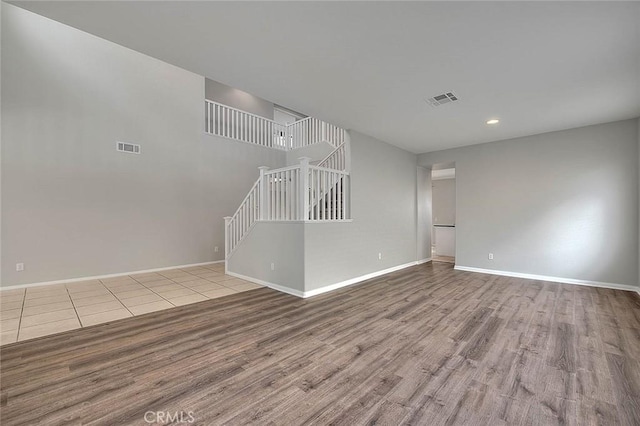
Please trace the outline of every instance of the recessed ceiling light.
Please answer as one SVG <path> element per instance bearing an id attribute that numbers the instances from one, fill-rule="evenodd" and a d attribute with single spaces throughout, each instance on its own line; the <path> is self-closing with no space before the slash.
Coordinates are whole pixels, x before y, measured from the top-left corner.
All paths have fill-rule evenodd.
<path id="1" fill-rule="evenodd" d="M 499 122 L 499 120 L 497 119 L 491 119 L 487 121 L 486 124 L 491 125 L 498 124 Z"/>

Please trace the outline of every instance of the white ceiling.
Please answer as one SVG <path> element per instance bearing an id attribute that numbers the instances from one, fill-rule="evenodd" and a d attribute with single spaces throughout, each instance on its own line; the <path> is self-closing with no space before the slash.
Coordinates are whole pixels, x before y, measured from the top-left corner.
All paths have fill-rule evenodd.
<path id="1" fill-rule="evenodd" d="M 184 2 L 28 2 L 11 3 L 288 107 L 370 135 L 414 152 L 425 152 L 640 116 L 640 2 Z M 460 101 L 434 108 L 423 99 L 453 90 Z M 486 126 L 486 119 L 501 118 L 499 126 Z"/>

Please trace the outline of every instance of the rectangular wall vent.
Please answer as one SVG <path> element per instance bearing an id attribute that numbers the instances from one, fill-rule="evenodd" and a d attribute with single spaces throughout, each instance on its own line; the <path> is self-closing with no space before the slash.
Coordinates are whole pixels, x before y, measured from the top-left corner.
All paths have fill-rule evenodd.
<path id="1" fill-rule="evenodd" d="M 457 96 L 451 92 L 446 92 L 446 93 L 429 98 L 426 101 L 431 105 L 435 107 L 448 103 L 453 102 L 458 100 Z"/>
<path id="2" fill-rule="evenodd" d="M 136 154 L 140 154 L 140 145 L 123 142 L 117 142 L 117 151 L 122 152 Z"/>

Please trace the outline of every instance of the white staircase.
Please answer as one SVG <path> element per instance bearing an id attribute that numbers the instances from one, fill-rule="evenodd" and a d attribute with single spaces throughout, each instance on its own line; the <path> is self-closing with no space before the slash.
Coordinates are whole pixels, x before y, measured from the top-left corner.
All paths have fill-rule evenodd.
<path id="1" fill-rule="evenodd" d="M 300 165 L 271 170 L 266 167 L 260 167 L 260 176 L 232 217 L 225 217 L 225 254 L 227 259 L 242 241 L 256 222 L 261 221 L 300 222 L 344 221 L 349 219 L 349 173 L 345 171 L 310 165 L 308 157 L 300 158 Z"/>
<path id="2" fill-rule="evenodd" d="M 317 166 L 320 167 L 338 170 L 345 171 L 347 170 L 347 165 L 348 161 L 347 154 L 347 145 L 346 140 L 336 147 L 334 151 L 324 158 Z"/>
<path id="3" fill-rule="evenodd" d="M 288 151 L 326 142 L 335 149 L 315 165 L 310 164 L 311 159 L 307 157 L 300 158 L 300 164 L 272 170 L 266 167 L 259 167 L 260 175 L 232 217 L 225 217 L 225 260 L 229 258 L 247 236 L 254 225 L 259 221 L 296 222 L 311 223 L 344 221 L 349 220 L 349 136 L 344 129 L 311 117 L 286 125 L 212 101 L 205 100 L 205 131 L 210 134 L 270 148 Z"/>

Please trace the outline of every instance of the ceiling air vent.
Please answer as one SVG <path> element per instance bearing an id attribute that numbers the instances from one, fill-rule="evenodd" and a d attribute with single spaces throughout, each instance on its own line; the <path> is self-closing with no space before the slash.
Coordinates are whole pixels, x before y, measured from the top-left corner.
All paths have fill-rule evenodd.
<path id="1" fill-rule="evenodd" d="M 435 107 L 448 103 L 453 102 L 458 100 L 457 96 L 451 92 L 446 92 L 446 93 L 429 98 L 426 100 L 431 106 Z"/>
<path id="2" fill-rule="evenodd" d="M 122 152 L 136 154 L 140 154 L 140 145 L 123 142 L 117 142 L 117 151 Z"/>

